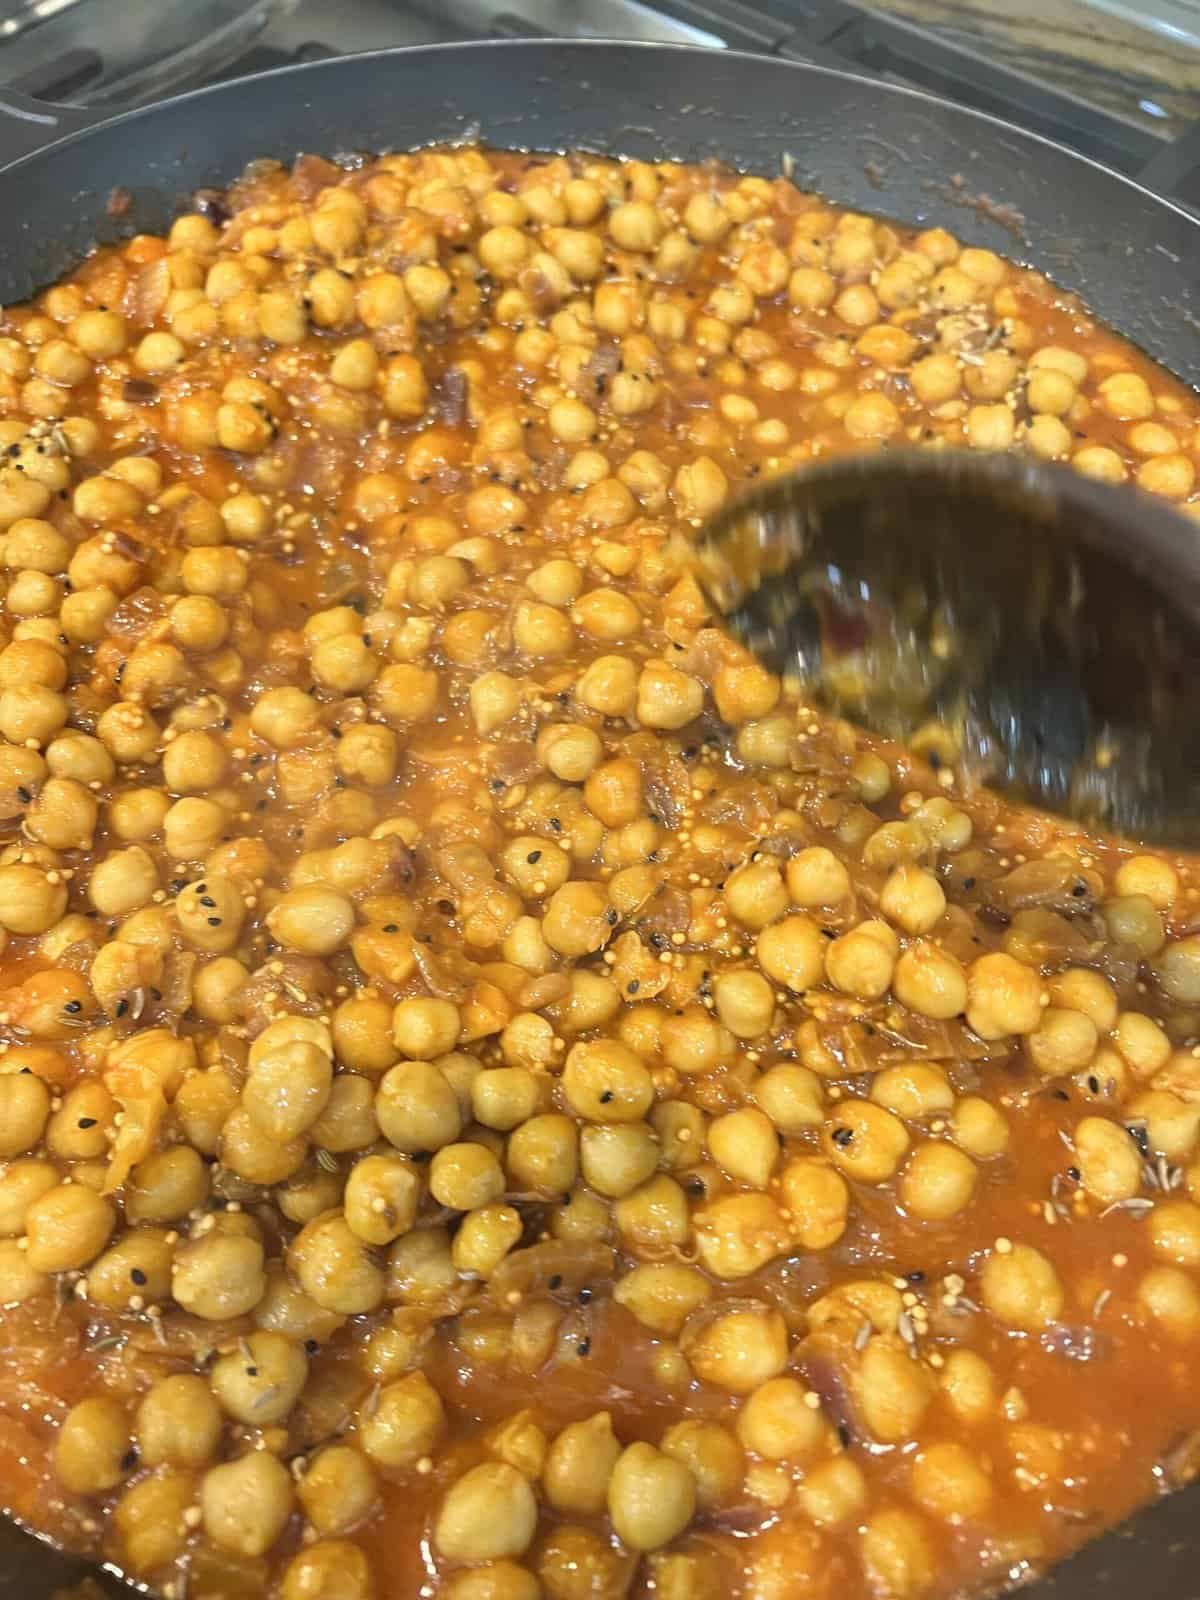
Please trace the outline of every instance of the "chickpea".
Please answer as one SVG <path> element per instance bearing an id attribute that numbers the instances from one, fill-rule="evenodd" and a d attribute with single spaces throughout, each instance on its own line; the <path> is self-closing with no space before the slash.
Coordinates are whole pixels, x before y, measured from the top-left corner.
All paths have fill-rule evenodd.
<path id="1" fill-rule="evenodd" d="M 307 1519 L 321 1535 L 347 1534 L 371 1514 L 378 1502 L 379 1488 L 373 1468 L 360 1451 L 346 1444 L 333 1444 L 320 1451 L 307 1467 L 297 1484 L 297 1494 Z"/>
<path id="2" fill-rule="evenodd" d="M 510 1178 L 515 1185 L 549 1195 L 566 1193 L 574 1186 L 578 1170 L 578 1134 L 571 1118 L 548 1112 L 532 1118 L 513 1131 L 508 1143 L 506 1158 Z"/>
<path id="3" fill-rule="evenodd" d="M 280 1333 L 260 1331 L 251 1334 L 234 1350 L 219 1358 L 211 1370 L 210 1381 L 214 1395 L 227 1414 L 241 1423 L 260 1427 L 284 1420 L 299 1396 L 307 1377 L 308 1363 L 302 1347 Z"/>
<path id="4" fill-rule="evenodd" d="M 643 726 L 666 730 L 678 730 L 696 718 L 702 709 L 704 697 L 703 684 L 664 662 L 652 660 L 643 667 L 637 682 L 636 717 Z M 699 516 L 708 515 L 707 510 L 694 513 Z"/>
<path id="5" fill-rule="evenodd" d="M 806 1250 L 815 1251 L 827 1248 L 836 1242 L 845 1230 L 849 1214 L 850 1194 L 845 1178 L 819 1157 L 799 1157 L 789 1162 L 782 1174 L 781 1185 L 789 1226 L 797 1242 Z"/>
<path id="6" fill-rule="evenodd" d="M 467 1142 L 444 1145 L 434 1157 L 429 1170 L 430 1192 L 439 1203 L 454 1209 L 466 1211 L 488 1204 L 504 1192 L 505 1183 L 503 1171 L 496 1156 L 485 1145 Z"/>
<path id="7" fill-rule="evenodd" d="M 438 1550 L 448 1559 L 462 1563 L 504 1559 L 522 1555 L 532 1542 L 537 1520 L 537 1503 L 527 1480 L 514 1468 L 504 1463 L 486 1462 L 464 1473 L 447 1491 L 436 1519 L 433 1537 Z"/>
<path id="8" fill-rule="evenodd" d="M 410 1467 L 432 1450 L 445 1429 L 445 1413 L 440 1397 L 422 1372 L 411 1372 L 381 1389 L 374 1409 L 361 1417 L 359 1425 L 359 1445 L 373 1462 L 386 1467 Z"/>
<path id="9" fill-rule="evenodd" d="M 767 1195 L 748 1193 L 721 1197 L 696 1212 L 693 1219 L 697 1254 L 702 1265 L 715 1276 L 727 1280 L 748 1276 L 787 1251 L 790 1240 L 786 1223 L 775 1201 Z"/>
<path id="10" fill-rule="evenodd" d="M 918 939 L 899 955 L 891 985 L 900 1003 L 918 1014 L 943 1021 L 966 1011 L 966 974 L 950 952 L 925 939 Z"/>
<path id="11" fill-rule="evenodd" d="M 987 1362 L 973 1351 L 960 1348 L 951 1352 L 941 1373 L 940 1386 L 955 1415 L 969 1423 L 978 1423 L 994 1413 L 997 1398 L 993 1376 Z"/>
<path id="12" fill-rule="evenodd" d="M 722 972 L 713 983 L 713 993 L 720 1022 L 738 1039 L 756 1039 L 770 1027 L 775 1008 L 775 996 L 770 984 L 758 973 L 746 969 Z"/>
<path id="13" fill-rule="evenodd" d="M 307 955 L 329 956 L 346 943 L 354 929 L 356 919 L 353 904 L 344 896 L 315 885 L 288 891 L 268 913 L 267 924 L 273 935 L 281 944 Z"/>
<path id="14" fill-rule="evenodd" d="M 652 1263 L 636 1266 L 620 1278 L 614 1289 L 614 1299 L 629 1310 L 643 1325 L 658 1333 L 673 1336 L 679 1334 L 690 1315 L 709 1300 L 712 1290 L 703 1275 L 694 1268 L 674 1263 Z"/>
<path id="15" fill-rule="evenodd" d="M 763 1308 L 734 1309 L 714 1315 L 685 1345 L 685 1354 L 697 1377 L 735 1395 L 748 1395 L 782 1372 L 788 1360 L 787 1328 L 779 1312 Z"/>
<path id="16" fill-rule="evenodd" d="M 1006 1253 L 994 1248 L 988 1255 L 981 1274 L 981 1287 L 984 1306 L 1006 1325 L 1028 1332 L 1037 1332 L 1060 1316 L 1065 1298 L 1063 1289 L 1052 1263 L 1031 1245 L 1015 1244 Z"/>
<path id="17" fill-rule="evenodd" d="M 737 1418 L 737 1435 L 744 1447 L 769 1460 L 803 1460 L 815 1454 L 825 1440 L 829 1428 L 819 1411 L 807 1405 L 805 1387 L 795 1379 L 784 1376 L 769 1381 L 742 1403 Z"/>
<path id="18" fill-rule="evenodd" d="M 615 1041 L 603 1039 L 575 1045 L 568 1054 L 561 1080 L 562 1090 L 570 1109 L 578 1116 L 597 1122 L 627 1122 L 642 1120 L 654 1099 L 653 1083 L 649 1073 L 635 1054 Z"/>
<path id="19" fill-rule="evenodd" d="M 563 1516 L 597 1516 L 605 1510 L 610 1477 L 621 1454 L 621 1446 L 613 1431 L 611 1415 L 605 1411 L 565 1427 L 550 1445 L 542 1473 L 543 1492 L 550 1505 Z"/>
<path id="20" fill-rule="evenodd" d="M 608 717 L 626 716 L 633 711 L 639 692 L 639 677 L 634 663 L 622 656 L 600 656 L 590 663 L 577 682 L 576 693 L 581 702 L 590 709 Z"/>
<path id="21" fill-rule="evenodd" d="M 42 1137 L 50 1113 L 51 1095 L 43 1081 L 31 1073 L 16 1073 L 0 1077 L 0 1157 L 7 1159 L 32 1149 Z"/>
<path id="22" fill-rule="evenodd" d="M 543 1592 L 538 1580 L 532 1573 L 514 1562 L 498 1561 L 474 1568 L 461 1570 L 449 1575 L 444 1586 L 447 1600 L 540 1600 Z M 552 1535 L 542 1548 L 540 1563 L 543 1573 L 555 1556 L 555 1540 L 561 1544 L 569 1529 Z M 602 1559 L 609 1558 L 609 1565 L 614 1565 L 616 1553 L 601 1545 Z M 573 1575 L 578 1565 L 576 1555 L 569 1555 L 567 1571 Z M 597 1541 L 596 1536 L 576 1530 L 584 1539 Z"/>
<path id="23" fill-rule="evenodd" d="M 346 1220 L 352 1231 L 367 1244 L 379 1246 L 388 1244 L 408 1230 L 416 1219 L 421 1189 L 419 1177 L 410 1164 L 401 1156 L 370 1155 L 357 1162 L 346 1183 L 344 1203 Z"/>
<path id="24" fill-rule="evenodd" d="M 850 878 L 845 866 L 834 854 L 824 847 L 810 847 L 802 850 L 788 861 L 786 872 L 787 886 L 793 903 L 804 908 L 829 907 L 839 905 L 850 892 Z"/>
<path id="25" fill-rule="evenodd" d="M 951 1133 L 958 1144 L 970 1155 L 979 1160 L 989 1159 L 1002 1154 L 1007 1150 L 1009 1142 L 1008 1126 L 1002 1114 L 988 1101 L 978 1097 L 968 1096 L 956 1102 L 951 1121 Z"/>
<path id="26" fill-rule="evenodd" d="M 295 688 L 270 689 L 258 698 L 251 713 L 250 724 L 254 733 L 278 749 L 292 749 L 311 737 L 320 724 L 320 707 L 312 698 Z"/>
<path id="27" fill-rule="evenodd" d="M 251 1311 L 261 1298 L 265 1287 L 263 1268 L 264 1251 L 257 1239 L 213 1233 L 204 1235 L 177 1252 L 172 1277 L 172 1294 L 175 1300 L 189 1312 L 206 1320 L 219 1321 Z"/>
<path id="28" fill-rule="evenodd" d="M 208 1469 L 201 1483 L 200 1502 L 205 1532 L 217 1547 L 243 1557 L 261 1557 L 277 1540 L 291 1512 L 294 1496 L 292 1481 L 287 1469 L 268 1451 L 253 1450 L 233 1461 Z"/>
<path id="29" fill-rule="evenodd" d="M 1043 1011 L 1040 1023 L 1027 1037 L 1027 1051 L 1036 1069 L 1047 1076 L 1080 1071 L 1087 1067 L 1094 1056 L 1098 1040 L 1096 1025 L 1081 1011 L 1068 1010 L 1051 1006 Z"/>
<path id="30" fill-rule="evenodd" d="M 1160 985 L 1169 998 L 1187 1005 L 1195 1004 L 1200 995 L 1200 937 L 1192 935 L 1167 943 L 1153 969 Z M 1153 953 L 1144 951 L 1144 945 L 1139 947 L 1139 953 Z M 0 910 L 0 921 L 4 916 Z"/>
<path id="31" fill-rule="evenodd" d="M 897 938 L 888 924 L 876 920 L 862 923 L 847 934 L 828 943 L 824 953 L 826 975 L 835 988 L 863 999 L 877 999 L 886 993 L 891 983 L 897 956 Z"/>
<path id="32" fill-rule="evenodd" d="M 329 1100 L 333 1079 L 330 1058 L 315 1045 L 296 1040 L 260 1057 L 250 1070 L 243 1092 L 242 1105 L 261 1130 L 279 1143 L 285 1143 L 310 1129 L 321 1115 Z"/>
<path id="33" fill-rule="evenodd" d="M 951 1144 L 936 1139 L 917 1145 L 902 1175 L 900 1186 L 901 1202 L 910 1213 L 926 1221 L 945 1221 L 961 1212 L 971 1200 L 977 1180 L 976 1168 L 969 1156 Z"/>
<path id="34" fill-rule="evenodd" d="M 27 1257 L 30 1267 L 39 1272 L 60 1272 L 84 1267 L 98 1255 L 110 1238 L 116 1223 L 115 1212 L 110 1202 L 81 1183 L 65 1183 L 47 1191 L 32 1202 L 26 1213 Z"/>
<path id="35" fill-rule="evenodd" d="M 1200 1208 L 1191 1201 L 1177 1199 L 1163 1201 L 1156 1206 L 1147 1219 L 1152 1248 L 1156 1256 L 1181 1267 L 1194 1267 L 1200 1263 Z"/>
<path id="36" fill-rule="evenodd" d="M 927 934 L 936 926 L 945 909 L 945 895 L 938 880 L 927 870 L 904 863 L 893 870 L 882 888 L 879 904 L 883 914 L 910 935 Z"/>
<path id="37" fill-rule="evenodd" d="M 59 1431 L 54 1450 L 54 1469 L 59 1481 L 69 1494 L 96 1495 L 115 1488 L 136 1463 L 127 1460 L 130 1443 L 129 1421 L 124 1409 L 113 1397 L 98 1396 L 82 1400 L 68 1412 Z"/>
<path id="38" fill-rule="evenodd" d="M 779 1155 L 779 1142 L 774 1125 L 764 1112 L 753 1107 L 746 1107 L 714 1119 L 708 1129 L 708 1147 L 713 1158 L 733 1179 L 757 1189 L 766 1189 Z"/>
<path id="39" fill-rule="evenodd" d="M 873 1337 L 863 1350 L 852 1387 L 865 1424 L 878 1440 L 893 1444 L 912 1437 L 917 1431 L 933 1397 L 933 1380 L 924 1368 L 914 1366 L 900 1340 L 889 1334 Z"/>
<path id="40" fill-rule="evenodd" d="M 863 1100 L 846 1100 L 832 1111 L 821 1135 L 821 1146 L 834 1165 L 847 1176 L 863 1183 L 885 1183 L 896 1170 L 909 1147 L 909 1138 L 903 1123 L 889 1111 Z"/>
<path id="41" fill-rule="evenodd" d="M 798 1492 L 801 1508 L 818 1527 L 839 1527 L 853 1520 L 858 1522 L 867 1499 L 867 1486 L 862 1472 L 849 1456 L 841 1456 L 809 1469 Z"/>
<path id="42" fill-rule="evenodd" d="M 463 1119 L 457 1096 L 444 1075 L 431 1063 L 420 1060 L 401 1062 L 385 1074 L 380 1083 L 375 1107 L 381 1131 L 391 1144 L 406 1154 L 438 1150 L 455 1140 L 462 1128 Z"/>
<path id="43" fill-rule="evenodd" d="M 24 1234 L 26 1215 L 30 1204 L 58 1183 L 58 1172 L 49 1162 L 31 1159 L 22 1161 L 9 1161 L 0 1176 L 0 1239 L 15 1239 Z"/>
<path id="44" fill-rule="evenodd" d="M 197 1150 L 181 1143 L 150 1156 L 133 1168 L 125 1188 L 124 1203 L 127 1220 L 132 1223 L 177 1221 L 192 1211 L 202 1208 L 208 1197 L 210 1185 L 208 1170 Z"/>
<path id="45" fill-rule="evenodd" d="M 917 1119 L 939 1112 L 950 1111 L 954 1102 L 953 1092 L 944 1071 L 918 1062 L 912 1065 L 887 1068 L 873 1076 L 869 1098 L 899 1116 Z"/>
<path id="46" fill-rule="evenodd" d="M 195 1484 L 190 1475 L 167 1470 L 143 1479 L 124 1493 L 114 1508 L 113 1520 L 128 1560 L 136 1570 L 145 1572 L 172 1562 L 182 1554 L 189 1535 L 185 1515 L 195 1499 Z"/>
<path id="47" fill-rule="evenodd" d="M 507 1133 L 530 1119 L 539 1106 L 542 1093 L 536 1074 L 522 1066 L 486 1070 L 475 1077 L 471 1086 L 471 1102 L 476 1120 L 485 1126 Z"/>
<path id="48" fill-rule="evenodd" d="M 14 863 L 0 866 L 0 926 L 14 934 L 43 934 L 58 922 L 66 911 L 68 895 L 67 887 L 57 872 L 51 873 L 30 864 Z"/>
<path id="49" fill-rule="evenodd" d="M 691 1519 L 696 1507 L 696 1482 L 687 1466 L 643 1441 L 627 1446 L 616 1462 L 608 1487 L 607 1504 L 614 1528 L 624 1544 L 634 1550 L 647 1551 L 661 1548 L 678 1535 Z"/>
<path id="50" fill-rule="evenodd" d="M 782 1135 L 794 1135 L 819 1124 L 823 1117 L 821 1082 L 814 1073 L 802 1066 L 781 1062 L 764 1073 L 754 1086 L 754 1099 Z"/>
<path id="51" fill-rule="evenodd" d="M 325 1213 L 305 1225 L 290 1246 L 288 1260 L 299 1287 L 322 1308 L 344 1315 L 358 1315 L 377 1308 L 384 1296 L 385 1275 L 368 1254 L 367 1248 L 340 1213 Z"/>
<path id="52" fill-rule="evenodd" d="M 368 1558 L 358 1545 L 343 1539 L 325 1539 L 312 1544 L 293 1557 L 284 1573 L 279 1591 L 280 1600 L 370 1600 L 374 1590 Z"/>
<path id="53" fill-rule="evenodd" d="M 1117 1024 L 1118 1008 L 1116 996 L 1111 984 L 1099 974 L 1085 968 L 1069 968 L 1050 980 L 1048 987 L 1051 1004 L 1079 1011 L 1089 1018 L 1099 1033 L 1107 1033 Z"/>
<path id="54" fill-rule="evenodd" d="M 816 924 L 804 915 L 794 914 L 763 928 L 756 942 L 755 951 L 759 965 L 768 978 L 795 992 L 801 992 L 818 984 L 823 976 L 825 963 L 825 943 Z"/>
<path id="55" fill-rule="evenodd" d="M 414 998 L 400 1001 L 393 1012 L 393 1035 L 396 1046 L 405 1055 L 414 1059 L 423 1059 L 448 1053 L 458 1041 L 461 1025 L 458 1008 L 449 1000 Z"/>
<path id="56" fill-rule="evenodd" d="M 160 1379 L 144 1396 L 135 1415 L 134 1433 L 141 1463 L 149 1467 L 167 1466 L 186 1470 L 197 1470 L 207 1465 L 217 1453 L 222 1425 L 220 1409 L 203 1379 L 191 1373 L 180 1373 Z"/>
<path id="57" fill-rule="evenodd" d="M 649 1178 L 658 1164 L 659 1150 L 650 1127 L 642 1122 L 615 1122 L 589 1126 L 579 1131 L 579 1168 L 585 1181 L 600 1194 L 616 1199 L 631 1193 Z"/>
<path id="58" fill-rule="evenodd" d="M 985 1040 L 999 1039 L 1011 1034 L 1032 1034 L 1041 1022 L 1043 1013 L 1042 998 L 1044 992 L 1038 974 L 1004 953 L 993 953 L 976 958 L 967 969 L 968 1000 L 966 1014 L 969 1025 Z"/>
<path id="59" fill-rule="evenodd" d="M 1143 1275 L 1137 1287 L 1138 1306 L 1171 1337 L 1182 1340 L 1193 1337 L 1196 1329 L 1200 1324 L 1200 1292 L 1191 1276 L 1176 1266 L 1153 1267 Z"/>
<path id="60" fill-rule="evenodd" d="M 867 1521 L 861 1537 L 862 1560 L 870 1582 L 880 1591 L 901 1600 L 923 1593 L 932 1586 L 935 1570 L 934 1554 L 923 1523 L 913 1512 L 897 1507 L 879 1510 Z"/>

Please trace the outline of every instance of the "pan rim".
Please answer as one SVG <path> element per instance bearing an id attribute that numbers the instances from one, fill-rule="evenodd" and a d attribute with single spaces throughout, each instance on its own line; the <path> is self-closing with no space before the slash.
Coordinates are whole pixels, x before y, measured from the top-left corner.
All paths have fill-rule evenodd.
<path id="1" fill-rule="evenodd" d="M 128 126 L 145 117 L 245 90 L 247 86 L 287 80 L 303 83 L 306 79 L 367 63 L 478 52 L 523 54 L 549 47 L 583 55 L 614 50 L 673 58 L 688 56 L 727 60 L 865 87 L 886 95 L 968 119 L 972 123 L 1066 157 L 1118 182 L 1141 199 L 1161 207 L 1187 225 L 1198 226 L 1200 219 L 1186 207 L 1105 163 L 1017 123 L 920 88 L 873 77 L 850 69 L 753 52 L 685 43 L 607 38 L 567 39 L 551 36 L 494 40 L 464 40 L 386 47 L 280 66 L 198 87 L 102 116 L 0 166 L 0 178 L 21 172 L 43 157 L 101 133 Z M 52 113 L 58 109 L 77 113 L 77 109 L 39 101 Z M 0 112 L 4 111 L 4 95 L 0 90 Z"/>

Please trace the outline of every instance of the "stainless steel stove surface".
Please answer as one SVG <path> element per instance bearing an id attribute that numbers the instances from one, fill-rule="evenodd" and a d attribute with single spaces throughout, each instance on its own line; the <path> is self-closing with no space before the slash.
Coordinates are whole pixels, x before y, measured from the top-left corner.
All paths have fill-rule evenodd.
<path id="1" fill-rule="evenodd" d="M 852 68 L 916 85 L 1019 123 L 1127 172 L 1195 207 L 1200 200 L 1200 0 L 1008 0 L 1002 7 L 984 0 L 643 0 L 0 0 L 0 80 L 45 100 L 118 108 L 216 79 L 326 55 L 448 40 L 527 36 L 606 37 L 749 50 Z"/>

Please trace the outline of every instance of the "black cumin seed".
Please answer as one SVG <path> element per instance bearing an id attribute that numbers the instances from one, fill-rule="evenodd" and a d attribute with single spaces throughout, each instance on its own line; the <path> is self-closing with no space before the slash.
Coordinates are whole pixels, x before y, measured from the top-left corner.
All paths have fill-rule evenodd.
<path id="1" fill-rule="evenodd" d="M 604 1090 L 599 1097 L 600 1104 L 609 1104 L 615 1097 L 613 1091 L 609 1090 Z"/>
<path id="2" fill-rule="evenodd" d="M 835 1144 L 840 1148 L 845 1149 L 852 1141 L 854 1136 L 851 1128 L 842 1126 L 834 1129 L 832 1133 L 832 1138 Z"/>
<path id="3" fill-rule="evenodd" d="M 83 1010 L 82 1002 L 77 1000 L 73 1000 L 65 1003 L 64 1010 L 68 1013 L 74 1015 L 78 1014 Z"/>
<path id="4" fill-rule="evenodd" d="M 121 1459 L 120 1466 L 122 1471 L 131 1471 L 137 1465 L 139 1457 L 136 1447 L 131 1447 L 124 1455 Z"/>
<path id="5" fill-rule="evenodd" d="M 314 1355 L 318 1353 L 320 1348 L 318 1340 L 310 1338 L 305 1341 L 305 1350 L 310 1355 Z"/>
<path id="6" fill-rule="evenodd" d="M 852 1436 L 848 1425 L 844 1422 L 840 1422 L 837 1428 L 839 1439 L 844 1449 L 848 1449 L 852 1441 Z"/>
<path id="7" fill-rule="evenodd" d="M 578 1291 L 578 1299 L 580 1303 L 585 1304 L 589 1303 L 593 1297 L 593 1292 L 589 1287 L 585 1286 Z"/>
<path id="8" fill-rule="evenodd" d="M 206 919 L 209 926 L 216 927 L 221 926 L 222 919 L 214 916 Z"/>
<path id="9" fill-rule="evenodd" d="M 1137 1146 L 1144 1159 L 1149 1159 L 1150 1153 L 1147 1130 L 1144 1124 L 1136 1123 L 1127 1125 L 1127 1130 Z"/>
<path id="10" fill-rule="evenodd" d="M 926 1273 L 922 1270 L 916 1269 L 905 1274 L 905 1277 L 908 1282 L 914 1284 L 919 1284 L 925 1281 Z"/>
<path id="11" fill-rule="evenodd" d="M 16 793 L 18 798 L 22 804 L 27 804 L 31 803 L 32 797 L 31 793 L 25 786 L 17 786 Z"/>
<path id="12" fill-rule="evenodd" d="M 577 1346 L 577 1352 L 580 1357 L 586 1357 L 590 1354 L 591 1342 L 590 1338 L 583 1338 Z"/>
<path id="13" fill-rule="evenodd" d="M 135 1267 L 131 1271 L 131 1278 L 134 1284 L 140 1286 L 144 1286 L 147 1282 L 147 1276 L 143 1270 Z"/>
<path id="14" fill-rule="evenodd" d="M 962 888 L 968 891 L 974 888 L 976 883 L 976 878 L 973 876 L 968 876 L 963 879 Z"/>
<path id="15" fill-rule="evenodd" d="M 549 1288 L 553 1291 L 561 1288 L 563 1281 L 562 1275 L 557 1273 L 552 1275 L 548 1281 Z"/>
<path id="16" fill-rule="evenodd" d="M 78 1121 L 77 1126 L 81 1129 L 89 1129 L 97 1125 L 97 1119 L 92 1117 L 81 1117 Z"/>
<path id="17" fill-rule="evenodd" d="M 628 982 L 627 987 L 627 993 L 634 995 L 637 993 L 640 987 L 640 980 L 635 979 Z"/>
<path id="18" fill-rule="evenodd" d="M 616 926 L 619 919 L 618 914 L 614 907 L 606 911 L 606 920 L 610 926 Z"/>
<path id="19" fill-rule="evenodd" d="M 205 896 L 200 899 L 200 904 L 206 908 L 215 908 L 216 900 L 209 896 Z"/>
<path id="20" fill-rule="evenodd" d="M 393 922 L 383 926 L 383 931 L 390 934 L 398 932 L 398 925 Z"/>
<path id="21" fill-rule="evenodd" d="M 551 817 L 549 821 L 551 828 L 556 832 L 561 832 L 562 830 L 561 820 L 556 817 Z"/>
<path id="22" fill-rule="evenodd" d="M 119 1018 L 123 1017 L 129 1009 L 129 1002 L 123 998 L 117 1002 L 115 1010 L 115 1015 Z"/>
<path id="23" fill-rule="evenodd" d="M 247 1376 L 249 1376 L 253 1378 L 258 1376 L 258 1368 L 255 1366 L 247 1366 L 245 1370 Z"/>
<path id="24" fill-rule="evenodd" d="M 528 854 L 527 859 L 528 864 L 535 864 L 540 860 L 542 852 L 539 850 L 534 850 Z"/>

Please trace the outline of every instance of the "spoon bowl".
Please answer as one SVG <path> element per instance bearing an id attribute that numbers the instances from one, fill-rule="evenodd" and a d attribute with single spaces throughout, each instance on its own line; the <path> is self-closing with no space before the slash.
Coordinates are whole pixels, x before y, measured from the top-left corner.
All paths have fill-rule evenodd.
<path id="1" fill-rule="evenodd" d="M 699 533 L 696 571 L 706 594 L 733 633 L 773 671 L 799 678 L 807 694 L 834 711 L 958 768 L 964 776 L 1086 823 L 1150 843 L 1200 847 L 1200 527 L 1160 499 L 1016 456 L 947 450 L 903 450 L 840 457 L 771 482 L 718 513 Z"/>

